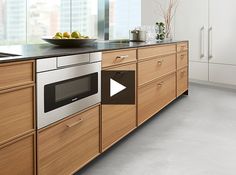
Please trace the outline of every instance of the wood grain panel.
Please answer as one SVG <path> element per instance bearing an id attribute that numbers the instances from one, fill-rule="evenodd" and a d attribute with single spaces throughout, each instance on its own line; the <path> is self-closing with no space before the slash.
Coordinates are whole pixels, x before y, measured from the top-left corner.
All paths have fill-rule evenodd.
<path id="1" fill-rule="evenodd" d="M 139 48 L 138 51 L 138 58 L 139 60 L 152 58 L 154 57 L 166 55 L 172 54 L 176 53 L 176 45 L 174 44 L 170 45 L 164 45 L 148 47 Z"/>
<path id="2" fill-rule="evenodd" d="M 178 96 L 182 95 L 186 90 L 187 92 L 188 86 L 188 68 L 186 68 L 188 67 L 184 68 L 178 71 L 177 74 L 177 96 Z"/>
<path id="3" fill-rule="evenodd" d="M 15 87 L 17 86 L 29 84 L 34 82 L 34 61 L 26 61 L 28 62 L 10 63 L 0 64 L 0 90 Z"/>
<path id="4" fill-rule="evenodd" d="M 111 146 L 125 136 L 136 127 L 137 120 L 136 119 L 136 104 L 134 105 L 102 105 L 102 149 L 103 151 L 110 147 Z M 131 70 L 136 71 L 136 64 L 130 64 L 128 65 L 122 66 L 110 69 L 111 70 Z"/>
<path id="5" fill-rule="evenodd" d="M 143 123 L 145 121 L 150 118 L 158 112 L 176 98 L 176 75 L 175 73 L 170 75 L 148 85 L 142 87 L 138 89 L 138 121 L 139 125 Z"/>
<path id="6" fill-rule="evenodd" d="M 168 73 L 172 72 L 176 70 L 176 54 L 174 54 L 172 55 L 164 56 L 142 62 L 139 62 L 138 65 L 138 82 L 139 86 L 151 81 L 160 77 Z"/>
<path id="7" fill-rule="evenodd" d="M 186 42 L 181 42 L 177 44 L 177 52 L 183 52 L 188 50 L 188 43 Z"/>
<path id="8" fill-rule="evenodd" d="M 178 53 L 177 56 L 177 69 L 178 69 L 188 66 L 188 52 L 186 51 L 184 52 Z"/>
<path id="9" fill-rule="evenodd" d="M 132 130 L 136 127 L 136 105 L 102 105 L 102 149 L 105 150 L 126 135 Z"/>
<path id="10" fill-rule="evenodd" d="M 104 52 L 102 55 L 102 66 L 103 68 L 113 66 L 124 64 L 124 63 L 135 62 L 137 58 L 136 57 L 136 49 L 133 49 L 129 50 L 123 50 L 108 52 Z"/>
<path id="11" fill-rule="evenodd" d="M 35 127 L 34 120 L 34 87 L 35 86 L 31 85 L 30 86 L 22 87 L 17 89 L 13 89 L 5 91 L 0 91 L 0 144 L 10 139 L 14 138 L 27 132 L 28 132 L 32 131 Z"/>
<path id="12" fill-rule="evenodd" d="M 35 136 L 31 135 L 24 138 L 22 138 L 22 139 L 12 143 L 5 146 L 0 147 L 0 174 L 3 175 L 33 175 L 35 171 L 35 166 L 34 159 L 35 161 L 34 154 L 34 137 Z"/>
<path id="13" fill-rule="evenodd" d="M 38 174 L 43 175 L 57 174 L 58 175 L 65 175 L 74 173 L 75 171 L 79 169 L 99 154 L 99 107 L 95 107 L 83 113 L 76 115 L 73 117 L 47 129 L 39 133 L 38 138 Z"/>

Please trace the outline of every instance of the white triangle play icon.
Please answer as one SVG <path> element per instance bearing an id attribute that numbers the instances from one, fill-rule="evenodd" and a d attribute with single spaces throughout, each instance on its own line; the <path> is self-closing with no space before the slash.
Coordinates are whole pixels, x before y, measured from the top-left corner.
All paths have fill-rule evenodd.
<path id="1" fill-rule="evenodd" d="M 128 88 L 124 86 L 116 81 L 112 79 L 110 79 L 110 97 L 111 97 L 119 93 L 125 89 Z"/>

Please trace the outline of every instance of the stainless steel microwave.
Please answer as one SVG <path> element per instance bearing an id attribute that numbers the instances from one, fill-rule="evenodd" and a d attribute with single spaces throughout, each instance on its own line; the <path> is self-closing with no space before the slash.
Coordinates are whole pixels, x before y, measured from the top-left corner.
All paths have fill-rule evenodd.
<path id="1" fill-rule="evenodd" d="M 91 54 L 86 54 L 44 59 L 40 60 L 37 60 L 37 123 L 38 129 L 42 128 L 46 126 L 64 118 L 96 104 L 101 101 L 101 53 L 93 53 Z"/>

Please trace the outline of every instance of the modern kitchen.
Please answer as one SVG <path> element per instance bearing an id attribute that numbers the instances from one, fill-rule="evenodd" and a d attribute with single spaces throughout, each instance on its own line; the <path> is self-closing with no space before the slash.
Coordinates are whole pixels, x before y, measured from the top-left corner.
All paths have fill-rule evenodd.
<path id="1" fill-rule="evenodd" d="M 109 0 L 0 0 L 0 175 L 169 175 L 235 175 L 236 148 L 236 49 L 232 48 L 236 45 L 236 26 L 233 22 L 236 18 L 236 1 L 230 0 Z"/>

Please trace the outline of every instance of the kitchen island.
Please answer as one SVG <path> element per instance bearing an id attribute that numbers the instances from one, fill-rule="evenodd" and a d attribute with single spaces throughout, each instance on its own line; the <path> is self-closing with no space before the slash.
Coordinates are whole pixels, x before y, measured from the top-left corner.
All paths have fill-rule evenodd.
<path id="1" fill-rule="evenodd" d="M 93 159 L 101 154 L 124 137 L 148 120 L 173 101 L 183 94 L 188 94 L 188 41 L 169 41 L 167 42 L 135 43 L 97 43 L 92 46 L 80 48 L 63 48 L 57 47 L 47 44 L 34 45 L 4 46 L 0 46 L 0 53 L 13 54 L 9 56 L 0 58 L 0 166 L 1 174 L 23 174 L 27 175 L 36 174 L 40 175 L 63 174 L 72 174 L 76 172 Z M 61 58 L 74 55 L 88 54 L 101 52 L 101 69 L 104 71 L 114 71 L 127 70 L 135 72 L 135 79 L 136 85 L 135 89 L 136 99 L 135 104 L 129 105 L 106 105 L 98 103 L 43 128 L 37 129 L 36 102 L 37 97 L 35 92 L 37 87 L 36 70 L 38 60 L 53 59 L 57 61 Z"/>

